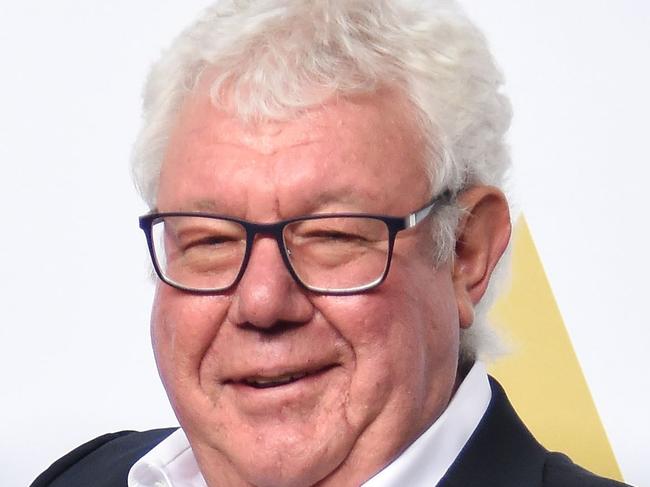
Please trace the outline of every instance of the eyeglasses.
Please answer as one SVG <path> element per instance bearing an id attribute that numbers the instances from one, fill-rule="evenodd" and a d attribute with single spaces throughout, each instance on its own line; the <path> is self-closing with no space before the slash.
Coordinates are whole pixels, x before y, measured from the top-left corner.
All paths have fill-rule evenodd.
<path id="1" fill-rule="evenodd" d="M 266 224 L 256 223 L 226 216 L 197 212 L 175 212 L 147 214 L 139 218 L 139 225 L 145 234 L 154 269 L 163 282 L 178 289 L 194 293 L 207 294 L 224 292 L 235 286 L 244 274 L 256 236 L 270 236 L 276 240 L 283 260 L 292 277 L 304 288 L 315 293 L 341 295 L 363 292 L 382 284 L 389 270 L 397 232 L 414 227 L 440 206 L 451 199 L 450 193 L 446 192 L 432 200 L 425 206 L 403 217 L 352 213 L 310 215 Z"/>

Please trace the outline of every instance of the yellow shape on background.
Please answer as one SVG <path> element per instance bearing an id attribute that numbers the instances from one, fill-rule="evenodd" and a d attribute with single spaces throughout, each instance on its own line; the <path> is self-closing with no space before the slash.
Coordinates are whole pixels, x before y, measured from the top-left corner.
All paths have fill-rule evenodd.
<path id="1" fill-rule="evenodd" d="M 602 476 L 622 480 L 621 474 L 562 319 L 525 220 L 522 216 L 517 223 L 514 234 L 511 289 L 498 300 L 491 312 L 491 320 L 512 344 L 512 352 L 494 363 L 489 371 L 504 387 L 514 407 L 535 436 L 547 449 L 566 453 L 578 464 Z"/>

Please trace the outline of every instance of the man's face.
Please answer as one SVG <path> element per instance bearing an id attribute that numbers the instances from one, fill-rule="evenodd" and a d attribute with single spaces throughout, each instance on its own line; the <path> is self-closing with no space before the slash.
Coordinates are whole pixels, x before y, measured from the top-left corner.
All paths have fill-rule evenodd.
<path id="1" fill-rule="evenodd" d="M 193 295 L 158 283 L 152 318 L 152 335 L 158 367 L 172 405 L 190 441 L 205 478 L 216 485 L 314 485 L 357 485 L 391 460 L 444 410 L 453 391 L 458 355 L 458 312 L 449 263 L 434 267 L 430 224 L 424 223 L 397 236 L 390 272 L 385 282 L 370 292 L 347 296 L 313 295 L 295 283 L 284 265 L 274 238 L 257 237 L 245 274 L 236 288 L 222 295 Z M 424 205 L 431 198 L 423 161 L 423 144 L 407 103 L 394 93 L 383 91 L 373 95 L 331 102 L 292 121 L 247 126 L 212 106 L 206 94 L 196 94 L 183 107 L 161 172 L 158 206 L 159 211 L 208 211 L 261 223 L 316 213 L 359 212 L 403 216 Z M 274 387 L 257 388 L 254 381 L 289 378 L 297 379 Z"/>

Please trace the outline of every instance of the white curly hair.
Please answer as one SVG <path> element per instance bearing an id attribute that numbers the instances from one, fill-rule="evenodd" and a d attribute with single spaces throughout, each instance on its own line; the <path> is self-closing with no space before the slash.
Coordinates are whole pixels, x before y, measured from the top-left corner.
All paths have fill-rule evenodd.
<path id="1" fill-rule="evenodd" d="M 385 86 L 401 90 L 413 106 L 427 143 L 427 168 L 433 195 L 445 189 L 455 193 L 473 184 L 486 184 L 505 189 L 505 177 L 510 165 L 509 151 L 504 139 L 511 120 L 511 104 L 502 92 L 503 78 L 490 53 L 485 39 L 454 0 L 220 0 L 202 13 L 196 22 L 180 34 L 152 69 L 144 89 L 143 123 L 133 150 L 132 169 L 136 186 L 150 207 L 155 208 L 159 174 L 172 126 L 185 99 L 197 85 L 203 73 L 210 71 L 210 94 L 216 107 L 226 98 L 243 120 L 281 120 L 322 103 L 330 97 L 372 92 Z M 485 317 L 496 287 L 493 283 L 477 308 L 474 324 L 461 334 L 461 354 L 464 360 L 487 359 L 497 351 L 499 342 Z M 455 229 L 462 210 L 452 205 L 439 213 L 435 242 L 439 260 L 452 256 L 455 243 Z"/>

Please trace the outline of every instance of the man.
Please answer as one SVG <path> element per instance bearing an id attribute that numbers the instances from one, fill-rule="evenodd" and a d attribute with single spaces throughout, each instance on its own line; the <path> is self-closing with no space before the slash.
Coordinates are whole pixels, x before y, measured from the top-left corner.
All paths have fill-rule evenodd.
<path id="1" fill-rule="evenodd" d="M 511 234 L 508 206 L 501 188 L 510 161 L 503 141 L 510 119 L 509 103 L 500 92 L 501 78 L 482 37 L 452 1 L 224 0 L 205 12 L 196 24 L 182 34 L 153 70 L 145 94 L 145 122 L 134 152 L 134 174 L 152 213 L 139 219 L 159 278 L 152 315 L 152 338 L 158 369 L 182 429 L 106 434 L 57 461 L 33 486 L 336 486 L 604 486 L 620 484 L 590 475 L 562 455 L 546 452 L 521 424 L 497 383 L 490 381 L 480 360 L 491 340 L 484 318 L 490 281 Z"/>

